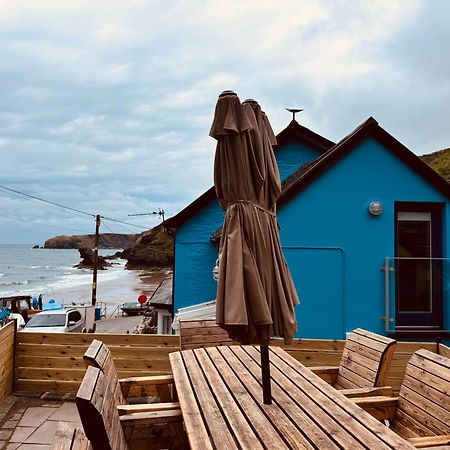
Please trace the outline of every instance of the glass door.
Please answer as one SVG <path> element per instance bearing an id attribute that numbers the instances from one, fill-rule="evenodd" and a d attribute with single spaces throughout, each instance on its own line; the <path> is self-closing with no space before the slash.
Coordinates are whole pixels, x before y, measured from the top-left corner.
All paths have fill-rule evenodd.
<path id="1" fill-rule="evenodd" d="M 396 214 L 396 323 L 396 327 L 433 328 L 442 328 L 442 259 L 442 229 L 440 208 L 430 204 L 398 204 Z"/>

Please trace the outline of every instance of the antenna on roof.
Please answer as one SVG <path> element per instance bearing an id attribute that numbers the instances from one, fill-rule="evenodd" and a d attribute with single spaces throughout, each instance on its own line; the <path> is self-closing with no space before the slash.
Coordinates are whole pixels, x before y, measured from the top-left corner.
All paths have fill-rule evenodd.
<path id="1" fill-rule="evenodd" d="M 292 120 L 295 120 L 295 114 L 299 112 L 302 112 L 303 110 L 303 109 L 287 108 L 285 109 L 293 114 L 293 116 Z"/>

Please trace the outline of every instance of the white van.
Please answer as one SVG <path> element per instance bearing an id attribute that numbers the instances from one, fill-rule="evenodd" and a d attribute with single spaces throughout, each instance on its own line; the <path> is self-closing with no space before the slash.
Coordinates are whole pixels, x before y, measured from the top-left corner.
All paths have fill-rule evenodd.
<path id="1" fill-rule="evenodd" d="M 21 331 L 28 332 L 38 332 L 42 333 L 53 332 L 86 332 L 86 323 L 84 318 L 78 309 L 65 309 L 44 311 L 33 315 L 25 326 Z"/>

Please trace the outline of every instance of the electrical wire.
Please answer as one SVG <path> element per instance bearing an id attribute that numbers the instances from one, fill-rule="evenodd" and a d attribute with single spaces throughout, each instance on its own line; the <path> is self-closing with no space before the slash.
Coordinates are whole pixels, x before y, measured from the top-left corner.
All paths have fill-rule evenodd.
<path id="1" fill-rule="evenodd" d="M 76 212 L 93 217 L 95 217 L 95 215 L 78 209 L 59 204 L 58 203 L 47 200 L 28 194 L 0 185 L 0 189 L 1 189 L 25 196 L 45 203 L 54 205 L 64 209 L 70 210 Z"/>
<path id="2" fill-rule="evenodd" d="M 75 229 L 63 227 L 60 227 L 55 225 L 43 224 L 38 222 L 34 222 L 29 220 L 16 218 L 10 216 L 0 215 L 1 218 L 8 220 L 16 221 L 22 223 L 22 222 L 31 224 L 36 226 L 40 226 L 52 228 L 80 233 L 84 234 L 87 231 L 82 231 Z"/>
<path id="3" fill-rule="evenodd" d="M 0 185 L 0 189 L 17 194 L 51 205 L 68 210 L 74 212 L 95 218 L 97 216 L 91 213 L 67 206 L 51 201 L 29 194 L 4 186 Z M 103 216 L 100 217 L 106 220 L 146 230 L 148 229 L 148 227 L 144 227 L 131 223 Z"/>

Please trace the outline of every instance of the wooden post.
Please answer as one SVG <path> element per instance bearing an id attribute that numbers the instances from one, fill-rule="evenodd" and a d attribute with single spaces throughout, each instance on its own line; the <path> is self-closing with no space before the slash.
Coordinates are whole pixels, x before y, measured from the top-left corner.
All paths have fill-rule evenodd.
<path id="1" fill-rule="evenodd" d="M 96 304 L 97 279 L 98 254 L 99 238 L 100 217 L 97 213 L 96 218 L 96 230 L 95 234 L 94 255 L 94 266 L 93 271 L 92 294 L 92 305 L 95 306 Z"/>
<path id="2" fill-rule="evenodd" d="M 271 386 L 270 371 L 269 350 L 268 345 L 260 345 L 261 361 L 262 380 L 263 394 L 263 403 L 267 405 L 272 405 Z"/>

